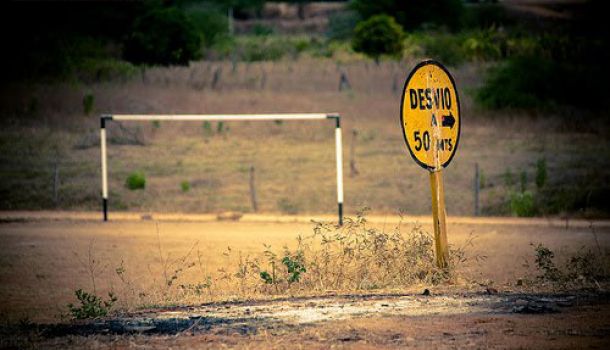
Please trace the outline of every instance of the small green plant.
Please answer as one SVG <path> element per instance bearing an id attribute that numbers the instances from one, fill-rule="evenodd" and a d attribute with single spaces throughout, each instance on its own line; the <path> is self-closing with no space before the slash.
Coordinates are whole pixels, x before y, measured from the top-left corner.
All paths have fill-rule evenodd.
<path id="1" fill-rule="evenodd" d="M 224 122 L 220 121 L 217 124 L 217 132 L 218 134 L 222 134 L 225 129 L 224 126 Z"/>
<path id="2" fill-rule="evenodd" d="M 392 16 L 385 15 L 375 15 L 364 21 L 358 23 L 354 31 L 354 36 L 352 42 L 353 49 L 358 52 L 361 52 L 378 62 L 381 55 L 386 55 L 394 57 L 400 57 L 403 49 L 403 39 L 405 35 L 401 27 Z"/>
<path id="3" fill-rule="evenodd" d="M 521 192 L 525 192 L 527 187 L 527 181 L 528 181 L 527 177 L 527 173 L 524 169 L 520 174 L 520 188 Z"/>
<path id="4" fill-rule="evenodd" d="M 191 186 L 190 182 L 185 180 L 186 181 L 182 181 L 180 185 L 181 190 L 186 193 L 187 192 L 190 190 Z"/>
<path id="5" fill-rule="evenodd" d="M 509 188 L 513 186 L 514 184 L 514 177 L 510 168 L 507 167 L 503 175 L 504 183 L 507 188 Z"/>
<path id="6" fill-rule="evenodd" d="M 534 197 L 533 193 L 529 191 L 525 191 L 521 192 L 511 191 L 510 194 L 510 205 L 511 213 L 516 216 L 523 217 L 533 217 L 536 213 L 536 209 L 535 204 Z"/>
<path id="7" fill-rule="evenodd" d="M 301 274 L 307 271 L 303 263 L 303 259 L 302 252 L 299 251 L 297 255 L 293 256 L 290 256 L 290 252 L 286 250 L 285 254 L 287 254 L 282 260 L 282 264 L 286 265 L 288 275 L 287 280 L 288 283 L 291 284 L 295 282 L 300 282 Z"/>
<path id="8" fill-rule="evenodd" d="M 483 169 L 480 169 L 479 174 L 479 184 L 480 188 L 485 188 L 487 184 L 486 181 L 486 177 L 484 172 Z"/>
<path id="9" fill-rule="evenodd" d="M 536 176 L 535 180 L 536 186 L 538 189 L 542 189 L 545 185 L 548 177 L 547 170 L 546 158 L 542 158 L 537 161 L 536 166 Z"/>
<path id="10" fill-rule="evenodd" d="M 276 267 L 277 255 L 271 250 L 271 246 L 264 244 L 265 248 L 264 255 L 266 258 L 271 269 L 271 273 L 264 270 L 259 273 L 261 278 L 265 284 L 277 284 L 278 282 Z M 277 291 L 277 285 L 276 288 Z"/>
<path id="11" fill-rule="evenodd" d="M 572 254 L 565 257 L 560 264 L 557 263 L 555 253 L 549 248 L 540 243 L 536 245 L 530 244 L 534 247 L 535 255 L 535 266 L 539 273 L 537 277 L 540 281 L 550 282 L 558 286 L 584 286 L 592 284 L 598 286 L 599 281 L 608 280 L 609 274 L 607 260 L 608 256 L 603 254 L 601 251 L 596 254 L 590 249 L 583 246 L 579 250 Z"/>
<path id="12" fill-rule="evenodd" d="M 68 308 L 73 318 L 80 319 L 97 318 L 107 316 L 111 308 L 118 299 L 111 293 L 108 294 L 109 298 L 108 300 L 104 300 L 94 294 L 85 292 L 81 288 L 75 291 L 76 297 L 81 305 L 68 304 Z"/>
<path id="13" fill-rule="evenodd" d="M 267 36 L 273 34 L 273 28 L 270 27 L 262 24 L 255 24 L 253 28 L 252 29 L 252 34 L 258 36 Z"/>
<path id="14" fill-rule="evenodd" d="M 562 278 L 561 274 L 559 270 L 555 265 L 554 261 L 555 253 L 547 247 L 540 243 L 538 245 L 534 246 L 535 254 L 535 261 L 537 270 L 541 271 L 543 273 L 537 278 L 557 282 Z"/>
<path id="15" fill-rule="evenodd" d="M 94 95 L 89 93 L 83 97 L 83 110 L 85 115 L 90 115 L 93 110 L 94 106 Z"/>
<path id="16" fill-rule="evenodd" d="M 213 133 L 212 128 L 212 124 L 208 121 L 204 121 L 202 125 L 203 132 L 204 136 L 211 136 Z"/>
<path id="17" fill-rule="evenodd" d="M 152 120 L 152 125 L 154 129 L 159 129 L 161 125 L 160 122 L 161 121 L 155 120 L 153 122 Z"/>
<path id="18" fill-rule="evenodd" d="M 133 190 L 144 189 L 146 185 L 146 180 L 145 175 L 141 172 L 133 172 L 127 177 L 126 182 L 126 187 L 131 190 Z"/>

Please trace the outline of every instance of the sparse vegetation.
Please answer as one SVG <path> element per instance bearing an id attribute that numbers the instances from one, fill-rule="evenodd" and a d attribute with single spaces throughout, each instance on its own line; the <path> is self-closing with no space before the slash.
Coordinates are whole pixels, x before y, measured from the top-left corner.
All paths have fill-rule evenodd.
<path id="1" fill-rule="evenodd" d="M 108 299 L 104 300 L 94 294 L 86 292 L 81 289 L 75 290 L 75 295 L 80 304 L 68 304 L 69 311 L 72 317 L 76 319 L 82 319 L 97 318 L 107 316 L 115 302 L 119 299 L 111 293 L 108 294 Z"/>
<path id="2" fill-rule="evenodd" d="M 451 270 L 444 271 L 436 267 L 434 256 L 434 243 L 431 235 L 418 226 L 407 233 L 400 232 L 399 224 L 388 233 L 369 226 L 362 212 L 355 219 L 347 218 L 344 228 L 338 228 L 330 224 L 316 223 L 313 235 L 297 238 L 296 248 L 291 250 L 284 246 L 282 254 L 276 254 L 270 246 L 265 246 L 262 262 L 257 258 L 240 259 L 240 267 L 235 275 L 242 280 L 241 285 L 258 280 L 264 285 L 272 286 L 273 291 L 280 292 L 293 288 L 300 290 L 320 291 L 329 290 L 363 290 L 409 286 L 417 283 L 438 284 L 456 277 L 455 272 L 459 265 L 469 260 L 482 258 L 467 255 L 464 248 L 452 247 L 451 252 Z"/>
<path id="3" fill-rule="evenodd" d="M 127 178 L 125 183 L 127 188 L 131 190 L 134 190 L 145 189 L 146 184 L 146 180 L 145 175 L 141 172 L 132 172 Z"/>
<path id="4" fill-rule="evenodd" d="M 610 277 L 610 271 L 608 268 L 608 253 L 603 253 L 599 248 L 597 254 L 589 248 L 583 247 L 570 254 L 565 255 L 562 260 L 558 262 L 555 254 L 551 249 L 540 243 L 536 244 L 532 244 L 535 252 L 535 267 L 538 272 L 537 279 L 544 283 L 551 283 L 556 287 L 563 288 L 594 287 L 599 288 L 599 283 L 607 281 Z"/>
<path id="5" fill-rule="evenodd" d="M 89 115 L 93 111 L 94 103 L 94 97 L 92 94 L 88 93 L 83 97 L 83 111 L 85 115 Z"/>
<path id="6" fill-rule="evenodd" d="M 180 183 L 180 187 L 183 193 L 184 191 L 185 193 L 189 191 L 191 187 L 191 183 L 189 181 L 185 180 Z"/>

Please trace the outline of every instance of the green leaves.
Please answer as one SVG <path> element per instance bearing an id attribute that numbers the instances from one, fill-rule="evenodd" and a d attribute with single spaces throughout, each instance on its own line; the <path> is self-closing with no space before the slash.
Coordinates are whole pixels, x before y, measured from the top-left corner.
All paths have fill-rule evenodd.
<path id="1" fill-rule="evenodd" d="M 355 51 L 361 52 L 374 59 L 378 60 L 381 55 L 386 55 L 396 57 L 401 57 L 403 46 L 403 39 L 405 35 L 400 25 L 396 22 L 394 18 L 387 15 L 376 15 L 363 22 L 358 23 L 355 29 L 352 44 Z"/>
<path id="2" fill-rule="evenodd" d="M 106 316 L 114 304 L 119 299 L 112 293 L 108 294 L 109 298 L 108 300 L 104 300 L 92 293 L 88 293 L 80 289 L 79 289 L 74 292 L 81 306 L 77 306 L 71 303 L 67 305 L 72 316 L 77 319 L 97 318 Z"/>

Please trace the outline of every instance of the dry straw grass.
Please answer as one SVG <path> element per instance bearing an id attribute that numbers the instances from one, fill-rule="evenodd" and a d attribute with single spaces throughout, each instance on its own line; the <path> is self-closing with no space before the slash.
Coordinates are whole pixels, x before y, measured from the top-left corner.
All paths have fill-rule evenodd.
<path id="1" fill-rule="evenodd" d="M 316 222 L 311 235 L 298 235 L 295 242 L 279 247 L 267 245 L 254 251 L 245 251 L 228 247 L 220 256 L 215 258 L 217 268 L 211 269 L 207 262 L 209 257 L 198 241 L 193 242 L 187 251 L 176 255 L 164 248 L 157 223 L 157 250 L 156 262 L 148 267 L 148 277 L 136 276 L 131 273 L 132 268 L 124 262 L 106 261 L 105 266 L 111 266 L 115 275 L 109 291 L 118 298 L 117 306 L 126 309 L 162 305 L 187 304 L 232 299 L 266 298 L 272 295 L 307 295 L 332 292 L 352 293 L 361 291 L 399 289 L 417 285 L 433 285 L 457 281 L 459 267 L 466 261 L 482 257 L 466 253 L 466 246 L 471 244 L 470 240 L 465 241 L 465 246 L 451 249 L 451 269 L 441 270 L 435 266 L 433 237 L 420 226 L 415 226 L 408 232 L 402 232 L 399 224 L 389 231 L 368 226 L 363 212 L 354 218 L 347 218 L 344 227 L 337 227 L 328 223 Z M 99 271 L 97 265 L 86 270 L 94 284 Z M 88 251 L 88 260 L 100 264 L 92 255 L 91 244 Z"/>
<path id="2" fill-rule="evenodd" d="M 303 57 L 275 62 L 238 63 L 234 71 L 231 62 L 197 62 L 188 67 L 150 68 L 128 81 L 100 83 L 84 86 L 33 86 L 3 93 L 4 116 L 12 121 L 1 131 L 0 209 L 32 209 L 56 207 L 66 209 L 99 209 L 99 121 L 96 113 L 244 113 L 336 111 L 343 115 L 345 159 L 350 159 L 349 147 L 354 137 L 354 159 L 359 175 L 347 178 L 345 185 L 346 211 L 351 214 L 364 205 L 386 214 L 401 209 L 413 215 L 430 212 L 427 174 L 413 163 L 406 151 L 398 121 L 401 84 L 414 62 L 409 61 L 373 63 L 361 60 L 340 61 Z M 248 170 L 252 164 L 256 169 L 256 187 L 260 212 L 334 213 L 334 159 L 333 128 L 330 122 L 258 123 L 226 123 L 219 134 L 216 122 L 207 128 L 200 123 L 134 123 L 110 124 L 110 146 L 109 153 L 111 210 L 182 212 L 250 211 Z M 503 200 L 502 175 L 508 166 L 515 171 L 531 169 L 531 162 L 541 158 L 548 159 L 551 183 L 557 175 L 553 170 L 569 162 L 596 164 L 591 169 L 608 169 L 606 141 L 590 142 L 587 132 L 563 133 L 560 123 L 543 116 L 534 119 L 511 112 L 489 113 L 474 109 L 468 91 L 480 84 L 483 67 L 476 63 L 453 69 L 462 98 L 463 128 L 458 154 L 446 172 L 447 207 L 450 215 L 470 215 L 473 211 L 472 189 L 474 162 L 478 162 L 492 188 L 483 190 L 483 205 Z M 147 190 L 129 192 L 124 186 L 126 176 L 133 171 L 143 171 L 147 178 Z M 95 96 L 93 112 L 87 117 L 83 110 L 84 95 Z M 342 71 L 349 77 L 351 90 L 338 91 Z M 53 179 L 56 163 L 59 170 L 58 199 L 54 200 Z M 188 192 L 181 191 L 180 183 L 188 180 L 192 185 Z M 579 167 L 569 167 L 566 176 L 577 176 Z M 213 85 L 215 73 L 219 77 Z"/>

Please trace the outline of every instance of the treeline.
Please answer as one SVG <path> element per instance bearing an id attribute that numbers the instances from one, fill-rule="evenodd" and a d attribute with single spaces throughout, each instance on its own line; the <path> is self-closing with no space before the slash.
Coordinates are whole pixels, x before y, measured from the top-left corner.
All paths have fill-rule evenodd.
<path id="1" fill-rule="evenodd" d="M 234 17 L 243 18 L 258 14 L 266 1 L 260 0 L 152 0 L 148 1 L 98 1 L 64 2 L 47 1 L 35 2 L 4 2 L 0 5 L 1 37 L 3 46 L 3 80 L 63 80 L 75 78 L 80 74 L 95 79 L 109 74 L 126 75 L 138 64 L 163 65 L 184 64 L 201 57 L 202 51 L 228 35 L 228 9 L 232 8 Z"/>

